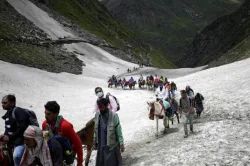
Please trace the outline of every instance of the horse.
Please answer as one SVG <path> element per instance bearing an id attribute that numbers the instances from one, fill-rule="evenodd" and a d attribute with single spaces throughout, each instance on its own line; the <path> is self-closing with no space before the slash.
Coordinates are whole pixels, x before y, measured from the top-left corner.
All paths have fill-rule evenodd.
<path id="1" fill-rule="evenodd" d="M 159 119 L 163 119 L 164 131 L 163 130 L 164 134 L 169 127 L 169 120 L 170 120 L 169 116 L 166 116 L 165 111 L 164 105 L 159 101 L 154 101 L 156 102 L 147 103 L 149 107 L 148 110 L 149 108 L 149 118 L 150 120 L 154 120 L 155 117 L 156 119 L 156 137 L 160 136 L 159 135 L 158 126 Z"/>
<path id="2" fill-rule="evenodd" d="M 154 88 L 155 91 L 159 86 L 159 83 L 157 83 L 155 82 L 153 86 Z"/>
<path id="3" fill-rule="evenodd" d="M 147 80 L 146 84 L 147 82 L 147 88 L 148 90 L 153 89 L 153 81 L 151 80 Z"/>
<path id="4" fill-rule="evenodd" d="M 123 87 L 123 89 L 127 89 L 128 85 L 129 87 L 130 82 L 128 81 L 126 81 Z"/>
<path id="5" fill-rule="evenodd" d="M 122 86 L 122 80 L 120 79 L 119 81 L 115 83 L 115 88 L 120 87 L 118 86 Z"/>
<path id="6" fill-rule="evenodd" d="M 95 122 L 93 117 L 86 125 L 84 128 L 77 132 L 77 134 L 80 138 L 81 141 L 83 145 L 86 145 L 87 149 L 87 154 L 85 162 L 85 166 L 88 166 L 90 157 L 92 152 L 93 142 L 94 132 L 94 128 Z"/>
<path id="7" fill-rule="evenodd" d="M 143 89 L 146 83 L 146 81 L 144 80 L 140 81 L 138 81 L 139 83 L 139 88 L 142 89 Z"/>
<path id="8" fill-rule="evenodd" d="M 130 91 L 132 88 L 135 89 L 135 85 L 138 83 L 135 81 L 134 82 L 130 82 L 129 85 Z"/>
<path id="9" fill-rule="evenodd" d="M 13 148 L 8 145 L 7 143 L 1 142 L 0 143 L 0 165 L 3 166 L 14 166 L 13 153 Z"/>

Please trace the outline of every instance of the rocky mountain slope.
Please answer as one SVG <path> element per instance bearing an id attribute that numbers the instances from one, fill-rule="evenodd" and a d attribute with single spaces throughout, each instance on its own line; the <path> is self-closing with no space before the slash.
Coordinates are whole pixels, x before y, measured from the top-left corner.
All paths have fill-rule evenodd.
<path id="1" fill-rule="evenodd" d="M 6 1 L 2 0 L 0 7 L 0 49 L 0 60 L 6 61 L 11 63 L 20 64 L 45 70 L 58 73 L 59 72 L 67 72 L 71 73 L 78 74 L 82 73 L 83 62 L 78 59 L 75 54 L 70 53 L 63 50 L 61 44 L 49 44 L 51 41 L 43 31 L 38 28 L 21 15 Z"/>
<path id="2" fill-rule="evenodd" d="M 65 27 L 88 43 L 95 45 L 120 58 L 131 62 L 148 64 L 160 67 L 172 68 L 176 66 L 166 60 L 164 62 L 158 58 L 150 58 L 151 51 L 149 46 L 140 40 L 135 39 L 135 34 L 118 23 L 98 1 L 86 1 L 76 0 L 72 1 L 66 0 L 62 1 L 40 0 L 30 0 L 34 3 L 48 13 Z M 78 59 L 77 54 L 66 52 L 62 45 L 66 43 L 76 42 L 66 37 L 59 41 L 54 41 L 49 37 L 40 29 L 21 15 L 5 0 L 1 0 L 0 11 L 0 60 L 18 64 L 20 64 L 45 70 L 58 73 L 59 72 L 67 72 L 77 74 L 82 73 L 83 62 Z"/>
<path id="3" fill-rule="evenodd" d="M 75 30 L 82 37 L 88 40 L 114 55 L 124 60 L 132 62 L 138 63 L 138 61 L 143 63 L 165 68 L 172 68 L 176 66 L 166 59 L 164 60 L 158 56 L 159 52 L 152 51 L 149 45 L 137 38 L 134 32 L 129 30 L 122 25 L 112 17 L 107 9 L 97 0 L 41 0 L 39 1 L 35 0 L 31 0 L 34 2 L 41 8 L 49 13 L 56 19 L 63 24 L 68 27 Z"/>
<path id="4" fill-rule="evenodd" d="M 250 1 L 246 1 L 238 10 L 228 15 L 219 18 L 209 25 L 200 33 L 196 36 L 187 54 L 180 61 L 181 63 L 179 65 L 183 67 L 191 66 L 191 67 L 208 64 L 212 67 L 212 66 L 216 66 L 228 63 L 245 58 L 250 57 L 249 53 L 250 49 L 249 50 L 250 42 Z"/>
<path id="5" fill-rule="evenodd" d="M 179 57 L 183 55 L 187 50 L 189 44 L 191 44 L 194 37 L 200 31 L 207 25 L 220 16 L 227 14 L 237 9 L 242 4 L 243 0 L 172 0 L 104 0 L 100 1 L 107 7 L 111 14 L 125 25 L 133 30 L 137 31 L 138 36 L 149 43 L 157 50 L 161 50 L 165 56 L 173 62 L 177 62 Z"/>

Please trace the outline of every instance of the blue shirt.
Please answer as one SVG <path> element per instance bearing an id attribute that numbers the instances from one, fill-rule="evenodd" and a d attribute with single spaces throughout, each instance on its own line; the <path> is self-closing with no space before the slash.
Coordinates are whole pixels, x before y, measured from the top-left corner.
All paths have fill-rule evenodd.
<path id="1" fill-rule="evenodd" d="M 163 104 L 165 108 L 165 110 L 169 108 L 170 108 L 170 103 L 168 101 L 164 100 L 162 100 L 163 102 Z"/>

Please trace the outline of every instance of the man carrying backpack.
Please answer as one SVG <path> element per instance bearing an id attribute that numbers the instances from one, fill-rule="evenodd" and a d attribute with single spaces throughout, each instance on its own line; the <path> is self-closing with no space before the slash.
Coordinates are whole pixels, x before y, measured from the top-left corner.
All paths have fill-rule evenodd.
<path id="1" fill-rule="evenodd" d="M 6 114 L 2 117 L 5 121 L 5 130 L 4 134 L 0 136 L 1 140 L 2 140 L 7 143 L 14 146 L 13 158 L 15 166 L 19 166 L 21 161 L 22 156 L 24 151 L 24 139 L 23 134 L 26 129 L 31 123 L 29 119 L 30 117 L 29 113 L 24 109 L 19 107 L 16 107 L 16 97 L 13 95 L 9 94 L 9 95 L 4 96 L 2 100 L 2 106 L 3 110 L 7 110 Z"/>
<path id="2" fill-rule="evenodd" d="M 194 104 L 192 99 L 188 97 L 187 92 L 184 90 L 182 90 L 181 93 L 180 106 L 179 110 L 180 116 L 180 118 L 183 118 L 184 131 L 185 133 L 184 138 L 187 138 L 188 136 L 188 132 L 187 125 L 189 120 L 190 126 L 190 131 L 193 132 L 193 122 Z M 181 114 L 183 113 L 184 115 Z"/>
<path id="3" fill-rule="evenodd" d="M 109 102 L 108 108 L 114 112 L 120 111 L 119 110 L 120 108 L 118 100 L 113 96 L 109 93 L 105 96 L 103 91 L 101 87 L 96 87 L 95 89 L 95 93 L 97 97 L 98 97 L 96 102 L 95 104 L 94 113 L 99 112 L 99 107 L 98 109 L 97 101 L 103 98 L 106 98 Z"/>
<path id="4" fill-rule="evenodd" d="M 70 141 L 68 142 L 72 145 L 70 148 L 72 147 L 72 151 L 77 154 L 77 166 L 82 166 L 83 160 L 83 156 L 82 145 L 81 141 L 79 137 L 74 130 L 73 125 L 69 122 L 59 115 L 60 109 L 60 107 L 56 101 L 48 101 L 45 105 L 45 116 L 46 120 L 43 122 L 42 127 L 43 131 L 48 131 L 50 139 L 50 140 L 54 138 L 55 136 L 59 136 L 57 137 L 58 142 L 60 142 L 64 151 L 63 153 L 64 155 L 64 160 L 65 160 L 67 164 L 72 164 L 67 162 L 73 162 L 71 149 L 67 150 L 64 150 L 69 148 L 67 146 L 66 148 L 67 142 L 65 141 Z M 51 145 L 50 143 L 51 150 L 55 149 L 53 142 Z M 59 140 L 63 140 L 63 143 L 60 141 Z"/>
<path id="5" fill-rule="evenodd" d="M 104 98 L 102 98 L 96 102 L 98 106 L 100 111 L 96 112 L 95 119 L 95 127 L 93 145 L 94 145 L 94 149 L 97 150 L 96 166 L 121 166 L 122 164 L 121 159 L 122 161 L 121 152 L 124 152 L 125 148 L 124 147 L 124 143 L 121 126 L 118 115 L 114 112 L 108 109 L 108 100 Z"/>

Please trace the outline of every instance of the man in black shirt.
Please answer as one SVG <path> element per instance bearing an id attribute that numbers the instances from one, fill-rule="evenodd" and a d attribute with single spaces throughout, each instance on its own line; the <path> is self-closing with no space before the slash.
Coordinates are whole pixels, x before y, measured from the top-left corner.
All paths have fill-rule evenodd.
<path id="1" fill-rule="evenodd" d="M 1 140 L 5 142 L 14 146 L 14 150 L 13 157 L 15 166 L 19 166 L 24 150 L 24 139 L 23 135 L 25 131 L 29 124 L 29 114 L 22 108 L 16 107 L 16 99 L 14 95 L 7 95 L 3 97 L 2 102 L 2 108 L 7 111 L 5 115 L 2 117 L 5 121 L 5 130 L 4 134 L 0 135 Z M 13 112 L 14 109 L 14 114 Z"/>

